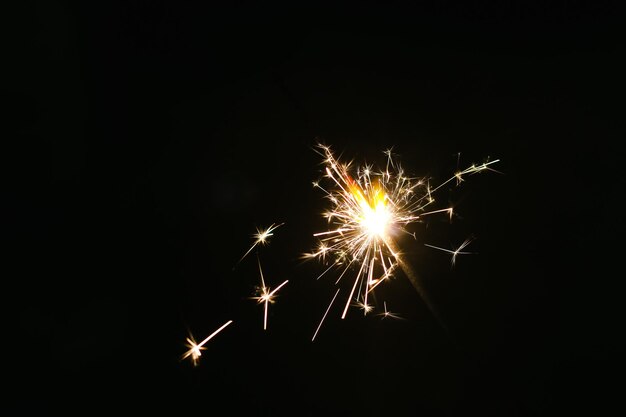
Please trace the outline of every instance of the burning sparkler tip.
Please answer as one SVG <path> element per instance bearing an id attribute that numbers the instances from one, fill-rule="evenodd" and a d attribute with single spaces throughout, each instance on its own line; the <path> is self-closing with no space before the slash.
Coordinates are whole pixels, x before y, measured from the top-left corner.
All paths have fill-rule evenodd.
<path id="1" fill-rule="evenodd" d="M 467 168 L 456 172 L 447 180 L 433 188 L 427 179 L 417 179 L 407 176 L 392 156 L 392 147 L 383 152 L 388 158 L 383 170 L 378 171 L 368 164 L 356 168 L 355 176 L 351 169 L 351 163 L 340 163 L 328 146 L 319 143 L 317 151 L 323 158 L 325 177 L 334 188 L 327 188 L 314 181 L 314 187 L 321 189 L 333 207 L 323 213 L 329 224 L 329 230 L 313 234 L 320 239 L 319 249 L 303 256 L 308 259 L 317 258 L 327 265 L 326 257 L 335 255 L 335 261 L 331 266 L 342 268 L 337 284 L 351 267 L 358 271 L 351 286 L 341 318 L 345 318 L 349 306 L 354 305 L 353 300 L 366 314 L 371 310 L 366 298 L 374 288 L 391 276 L 391 272 L 401 263 L 404 271 L 406 265 L 394 241 L 398 232 L 404 232 L 416 238 L 415 232 L 407 231 L 405 227 L 412 223 L 421 221 L 424 216 L 445 212 L 451 221 L 454 214 L 453 207 L 426 211 L 435 201 L 435 192 L 456 179 L 457 184 L 465 180 L 465 176 L 486 170 L 498 160 L 486 162 L 481 165 L 474 164 Z M 431 245 L 426 245 L 451 253 L 453 266 L 458 255 L 471 253 L 462 250 L 468 245 L 469 240 L 454 250 L 448 250 Z M 392 317 L 392 313 L 387 312 L 386 317 Z"/>

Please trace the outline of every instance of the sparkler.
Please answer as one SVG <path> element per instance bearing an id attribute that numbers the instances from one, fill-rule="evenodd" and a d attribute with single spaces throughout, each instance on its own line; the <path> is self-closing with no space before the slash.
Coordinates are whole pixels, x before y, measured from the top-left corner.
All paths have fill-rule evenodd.
<path id="1" fill-rule="evenodd" d="M 336 284 L 342 280 L 348 270 L 357 270 L 341 316 L 345 318 L 351 303 L 357 304 L 366 314 L 372 310 L 367 297 L 377 286 L 391 278 L 398 266 L 403 270 L 415 288 L 437 317 L 434 307 L 419 284 L 416 274 L 408 265 L 397 247 L 396 238 L 401 233 L 412 234 L 405 229 L 408 224 L 422 221 L 424 217 L 444 212 L 452 217 L 453 207 L 429 210 L 435 203 L 434 193 L 442 187 L 456 179 L 457 185 L 463 181 L 465 176 L 488 170 L 497 160 L 471 166 L 455 173 L 452 177 L 435 187 L 431 187 L 428 180 L 409 177 L 392 157 L 391 149 L 384 152 L 387 157 L 385 170 L 376 171 L 368 164 L 354 168 L 352 163 L 341 163 L 333 154 L 329 146 L 318 144 L 319 154 L 324 157 L 325 178 L 329 180 L 332 188 L 325 188 L 318 182 L 313 183 L 314 187 L 321 189 L 332 207 L 322 214 L 328 220 L 329 230 L 313 234 L 320 239 L 316 251 L 302 255 L 306 259 L 316 258 L 326 265 L 328 257 L 333 256 L 329 266 L 317 279 L 333 268 L 342 269 Z M 453 252 L 453 262 L 469 241 Z M 427 245 L 434 248 L 447 251 L 435 246 Z"/>
<path id="2" fill-rule="evenodd" d="M 186 339 L 187 343 L 186 346 L 190 349 L 184 353 L 181 358 L 183 360 L 187 358 L 187 357 L 191 357 L 192 362 L 195 367 L 198 362 L 201 355 L 201 351 L 207 349 L 203 346 L 221 331 L 233 322 L 233 320 L 230 320 L 224 324 L 207 337 L 200 343 L 196 343 L 192 335 Z"/>
<path id="3" fill-rule="evenodd" d="M 260 295 L 251 298 L 257 300 L 258 304 L 264 303 L 264 322 L 263 329 L 266 330 L 267 328 L 267 322 L 268 308 L 269 304 L 275 302 L 275 293 L 286 284 L 287 284 L 288 280 L 286 280 L 276 288 L 270 292 L 270 288 L 265 285 L 263 273 L 261 266 L 260 260 L 258 260 L 258 263 L 261 280 L 261 286 L 259 290 Z"/>

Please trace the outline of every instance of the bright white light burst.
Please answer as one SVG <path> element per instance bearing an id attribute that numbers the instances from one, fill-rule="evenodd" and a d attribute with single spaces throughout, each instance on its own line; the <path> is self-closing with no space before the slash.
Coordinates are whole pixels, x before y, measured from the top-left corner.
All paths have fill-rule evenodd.
<path id="1" fill-rule="evenodd" d="M 320 239 L 317 250 L 303 255 L 305 259 L 316 258 L 326 264 L 331 256 L 330 265 L 319 277 L 334 267 L 341 269 L 337 283 L 352 269 L 358 271 L 351 282 L 351 289 L 343 310 L 344 319 L 351 304 L 358 306 L 366 314 L 372 310 L 367 295 L 380 284 L 390 278 L 400 263 L 400 254 L 394 241 L 400 233 L 410 233 L 405 229 L 408 224 L 421 221 L 423 217 L 437 213 L 444 213 L 452 217 L 453 207 L 435 209 L 433 193 L 456 178 L 457 185 L 468 175 L 487 170 L 496 160 L 472 166 L 456 173 L 446 181 L 433 188 L 428 180 L 409 177 L 392 157 L 391 149 L 384 152 L 387 157 L 385 170 L 376 171 L 369 165 L 354 167 L 352 163 L 341 163 L 334 156 L 329 146 L 318 144 L 319 152 L 324 158 L 325 177 L 330 183 L 330 188 L 324 188 L 318 181 L 312 184 L 323 191 L 331 206 L 323 215 L 328 221 L 329 229 L 313 235 Z M 460 251 L 447 251 L 454 254 L 453 262 Z"/>

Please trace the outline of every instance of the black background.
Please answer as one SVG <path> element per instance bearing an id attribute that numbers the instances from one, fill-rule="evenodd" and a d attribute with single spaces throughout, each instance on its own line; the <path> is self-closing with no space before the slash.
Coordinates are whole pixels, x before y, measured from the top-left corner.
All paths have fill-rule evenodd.
<path id="1" fill-rule="evenodd" d="M 351 2 L 232 3 L 144 1 L 31 3 L 5 37 L 8 74 L 5 78 L 4 204 L 3 239 L 8 243 L 4 298 L 10 308 L 6 355 L 9 415 L 151 415 L 271 415 L 500 416 L 561 415 L 576 411 L 605 414 L 622 406 L 621 238 L 623 177 L 619 142 L 624 138 L 621 86 L 623 45 L 617 41 L 621 13 L 609 3 L 562 1 L 532 3 L 487 1 L 467 3 Z M 322 194 L 310 184 L 321 176 L 321 160 L 312 147 L 321 140 L 347 159 L 384 163 L 383 150 L 393 147 L 407 172 L 442 182 L 459 167 L 498 158 L 497 171 L 468 177 L 461 187 L 439 190 L 440 205 L 454 204 L 458 215 L 450 225 L 442 219 L 410 227 L 419 237 L 403 246 L 449 330 L 447 335 L 401 273 L 377 293 L 404 321 L 363 315 L 354 308 L 343 321 L 334 307 L 314 343 L 310 339 L 335 290 L 331 276 L 315 280 L 323 265 L 298 259 L 315 244 L 312 234 L 324 228 Z M 290 279 L 270 309 L 268 331 L 262 330 L 262 308 L 249 298 L 259 280 L 254 252 L 232 269 L 251 244 L 255 228 L 285 222 L 258 252 L 269 286 Z M 209 343 L 197 368 L 180 359 L 189 330 L 199 341 L 231 318 L 235 322 Z M 455 246 L 472 234 L 477 238 L 469 248 L 479 254 L 460 258 L 453 270 L 446 255 L 421 245 Z"/>

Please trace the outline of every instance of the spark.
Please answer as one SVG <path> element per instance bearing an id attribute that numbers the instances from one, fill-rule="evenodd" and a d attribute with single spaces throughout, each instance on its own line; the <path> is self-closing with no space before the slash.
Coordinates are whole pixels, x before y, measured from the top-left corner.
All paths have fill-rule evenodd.
<path id="1" fill-rule="evenodd" d="M 229 320 L 219 328 L 199 343 L 196 343 L 192 335 L 186 339 L 187 342 L 186 347 L 190 348 L 182 355 L 181 360 L 191 357 L 192 362 L 195 367 L 198 362 L 201 355 L 201 351 L 207 349 L 203 346 L 215 336 L 225 328 L 233 322 L 233 320 Z"/>
<path id="2" fill-rule="evenodd" d="M 264 304 L 264 322 L 263 329 L 266 330 L 267 328 L 267 322 L 268 310 L 269 304 L 275 302 L 275 293 L 286 284 L 287 284 L 288 280 L 286 280 L 276 288 L 272 291 L 269 286 L 268 288 L 265 284 L 263 273 L 261 266 L 260 260 L 258 260 L 258 263 L 261 281 L 261 287 L 257 288 L 260 295 L 252 297 L 252 299 L 256 300 L 258 304 Z"/>
<path id="3" fill-rule="evenodd" d="M 269 238 L 273 235 L 274 230 L 285 224 L 282 223 L 278 224 L 271 224 L 268 228 L 264 229 L 257 228 L 257 232 L 251 236 L 254 238 L 254 242 L 252 245 L 244 254 L 239 260 L 238 263 L 242 261 L 256 246 L 260 244 L 263 245 L 267 243 Z"/>
<path id="4" fill-rule="evenodd" d="M 364 314 L 365 315 L 366 315 L 371 312 L 374 308 L 374 306 L 370 304 L 368 304 L 364 302 L 358 301 L 360 302 L 356 302 L 354 305 L 363 310 Z"/>
<path id="5" fill-rule="evenodd" d="M 443 248 L 429 244 L 423 244 L 426 246 L 443 251 L 447 252 L 452 254 L 451 261 L 451 266 L 454 267 L 456 262 L 456 257 L 459 255 L 471 254 L 475 254 L 475 252 L 464 252 L 463 249 L 469 245 L 472 241 L 472 239 L 468 238 L 455 250 L 451 250 Z"/>
<path id="6" fill-rule="evenodd" d="M 391 149 L 385 150 L 386 162 L 384 169 L 378 171 L 371 165 L 355 167 L 352 162 L 345 163 L 338 161 L 328 145 L 318 144 L 318 153 L 323 157 L 324 173 L 323 178 L 313 183 L 314 187 L 322 190 L 331 207 L 322 214 L 328 223 L 328 229 L 313 234 L 319 239 L 317 250 L 301 255 L 305 259 L 316 259 L 329 266 L 321 275 L 333 267 L 342 271 L 336 284 L 345 276 L 352 276 L 351 288 L 341 318 L 345 318 L 350 306 L 354 305 L 363 309 L 366 315 L 370 310 L 367 295 L 379 285 L 391 279 L 399 265 L 404 270 L 406 265 L 395 242 L 398 236 L 403 233 L 416 237 L 407 231 L 407 225 L 422 221 L 425 216 L 446 213 L 452 218 L 453 207 L 435 208 L 435 192 L 455 179 L 460 183 L 467 176 L 487 170 L 499 160 L 488 161 L 456 172 L 452 177 L 435 187 L 431 187 L 428 179 L 409 177 L 393 157 Z M 407 273 L 413 284 L 420 291 L 414 281 L 414 274 Z M 329 182 L 331 186 L 322 186 L 322 179 Z M 355 275 L 346 274 L 347 270 L 357 271 Z"/>
<path id="7" fill-rule="evenodd" d="M 388 311 L 387 308 L 386 301 L 383 302 L 384 306 L 384 312 L 377 314 L 382 317 L 380 318 L 383 319 L 384 319 L 388 317 L 390 318 L 397 319 L 403 319 L 403 318 L 395 313 Z"/>

